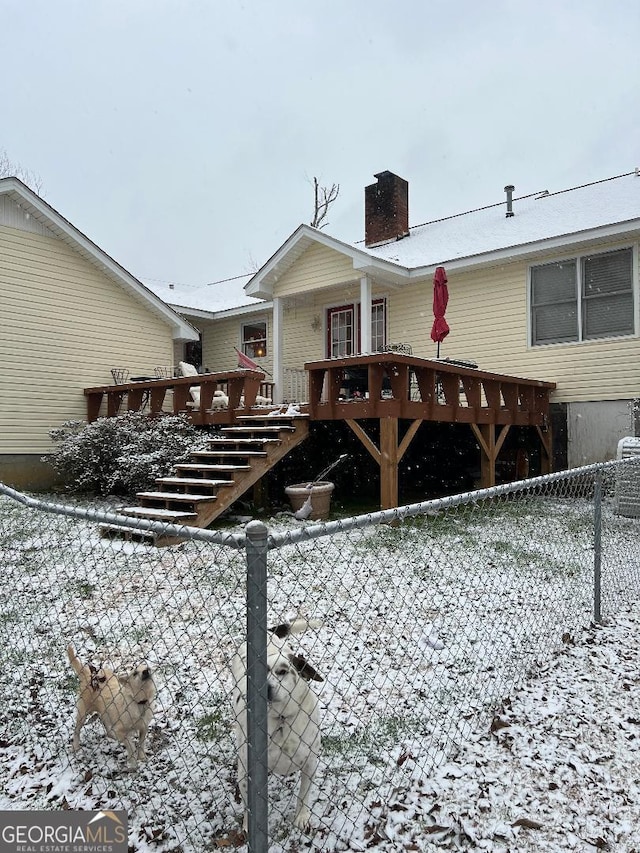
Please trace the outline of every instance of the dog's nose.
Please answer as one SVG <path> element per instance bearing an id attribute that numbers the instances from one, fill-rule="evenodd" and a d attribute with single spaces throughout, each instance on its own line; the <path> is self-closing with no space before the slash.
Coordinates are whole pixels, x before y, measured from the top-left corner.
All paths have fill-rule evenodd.
<path id="1" fill-rule="evenodd" d="M 270 703 L 271 702 L 273 698 L 273 689 L 271 685 L 272 684 L 267 684 L 267 699 Z"/>
<path id="2" fill-rule="evenodd" d="M 146 680 L 150 678 L 150 669 L 146 669 L 142 671 L 142 675 L 141 676 L 142 680 Z"/>

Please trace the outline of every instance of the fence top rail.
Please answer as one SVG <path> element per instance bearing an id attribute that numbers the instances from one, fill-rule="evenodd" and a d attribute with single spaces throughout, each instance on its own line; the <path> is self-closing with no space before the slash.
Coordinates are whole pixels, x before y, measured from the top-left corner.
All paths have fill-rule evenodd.
<path id="1" fill-rule="evenodd" d="M 439 511 L 534 489 L 548 484 L 606 473 L 622 466 L 640 465 L 640 457 L 631 457 L 626 459 L 594 464 L 478 490 L 332 521 L 309 524 L 284 532 L 270 532 L 264 522 L 253 520 L 246 525 L 243 533 L 227 533 L 182 525 L 176 525 L 125 516 L 112 512 L 51 502 L 31 497 L 0 482 L 0 493 L 26 506 L 49 513 L 79 518 L 93 522 L 112 524 L 184 539 L 203 541 L 228 547 L 237 550 L 246 549 L 248 539 L 254 541 L 261 531 L 266 531 L 266 546 L 269 551 L 288 545 L 376 525 L 399 521 L 412 517 L 433 514 Z"/>
<path id="2" fill-rule="evenodd" d="M 560 481 L 567 481 L 583 476 L 596 475 L 624 465 L 635 464 L 640 466 L 640 458 L 629 458 L 603 463 L 598 463 L 487 488 L 375 512 L 333 521 L 309 524 L 295 530 L 281 533 L 270 533 L 268 539 L 268 549 L 276 549 L 286 545 L 361 528 L 388 523 L 415 516 L 434 514 L 438 511 L 520 492 L 529 491 L 541 486 Z"/>
<path id="3" fill-rule="evenodd" d="M 34 498 L 0 483 L 0 493 L 28 507 L 53 514 L 79 518 L 89 521 L 121 526 L 137 530 L 147 531 L 164 536 L 204 541 L 240 550 L 244 548 L 246 537 L 242 534 L 214 531 L 182 525 L 178 525 L 121 515 L 116 512 L 105 511 L 93 508 L 86 508 L 52 502 Z"/>

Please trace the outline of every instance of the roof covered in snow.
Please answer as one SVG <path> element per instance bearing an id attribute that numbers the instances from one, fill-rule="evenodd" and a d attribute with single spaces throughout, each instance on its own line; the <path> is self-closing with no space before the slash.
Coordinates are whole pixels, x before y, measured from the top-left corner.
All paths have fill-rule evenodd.
<path id="1" fill-rule="evenodd" d="M 292 265 L 311 244 L 319 243 L 350 257 L 359 274 L 381 275 L 396 282 L 433 273 L 437 265 L 445 265 L 449 271 L 473 267 L 519 256 L 547 251 L 562 251 L 583 242 L 627 235 L 640 236 L 640 169 L 635 171 L 569 189 L 537 192 L 513 198 L 513 216 L 507 216 L 506 200 L 480 208 L 411 227 L 408 237 L 374 246 L 365 246 L 364 242 L 347 243 L 309 226 L 301 225 L 252 278 L 251 274 L 200 286 L 149 282 L 147 286 L 158 296 L 174 308 L 188 316 L 215 316 L 222 312 L 241 313 L 269 306 L 263 301 L 270 299 L 274 282 Z"/>
<path id="2" fill-rule="evenodd" d="M 640 236 L 640 169 L 635 171 L 577 187 L 555 191 L 542 191 L 513 198 L 513 216 L 507 216 L 506 198 L 498 203 L 411 227 L 409 236 L 374 246 L 366 246 L 364 242 L 346 243 L 308 226 L 301 225 L 267 262 L 246 286 L 249 294 L 269 299 L 274 283 L 312 243 L 319 243 L 349 256 L 359 274 L 378 275 L 396 283 L 430 274 L 440 265 L 445 265 L 448 271 L 467 269 L 538 253 L 572 251 L 571 247 L 584 243 L 618 237 L 623 238 Z"/>
<path id="3" fill-rule="evenodd" d="M 208 316 L 232 310 L 251 308 L 253 306 L 264 306 L 264 301 L 247 295 L 244 290 L 244 286 L 252 274 L 248 274 L 228 280 L 201 285 L 190 285 L 177 283 L 157 282 L 152 281 L 146 284 L 155 294 L 176 310 L 189 316 Z"/>
<path id="4" fill-rule="evenodd" d="M 579 234 L 635 222 L 634 228 L 640 227 L 640 173 L 632 172 L 627 174 L 566 190 L 539 193 L 513 199 L 513 217 L 506 216 L 506 201 L 483 208 L 417 226 L 411 228 L 409 237 L 374 247 L 366 247 L 362 244 L 354 244 L 375 257 L 391 261 L 408 268 L 431 266 L 559 238 L 569 243 Z"/>

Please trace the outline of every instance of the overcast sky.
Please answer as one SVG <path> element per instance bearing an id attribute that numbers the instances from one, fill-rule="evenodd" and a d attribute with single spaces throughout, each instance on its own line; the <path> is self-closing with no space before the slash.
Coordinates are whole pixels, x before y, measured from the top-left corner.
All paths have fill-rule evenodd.
<path id="1" fill-rule="evenodd" d="M 560 189 L 633 170 L 640 162 L 640 3 L 636 0 L 393 0 L 325 0 L 321 4 L 289 0 L 0 0 L 0 150 L 42 178 L 45 199 L 140 280 L 198 285 L 253 271 L 264 263 L 301 222 L 309 222 L 313 212 L 313 176 L 341 188 L 324 231 L 347 241 L 363 239 L 364 188 L 378 171 L 391 170 L 409 181 L 410 221 L 413 225 L 504 199 L 504 184 L 515 183 L 516 194 Z"/>

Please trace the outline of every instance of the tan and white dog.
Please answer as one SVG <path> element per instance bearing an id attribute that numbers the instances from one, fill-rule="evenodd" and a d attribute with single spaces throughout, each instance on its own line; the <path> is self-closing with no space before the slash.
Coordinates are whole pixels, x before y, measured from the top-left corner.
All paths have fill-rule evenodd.
<path id="1" fill-rule="evenodd" d="M 80 732 L 88 717 L 93 714 L 98 715 L 109 737 L 122 743 L 127 748 L 129 768 L 136 768 L 137 761 L 145 758 L 144 745 L 149 725 L 153 715 L 153 702 L 156 696 L 156 687 L 147 663 L 139 664 L 129 675 L 119 676 L 105 666 L 99 669 L 92 665 L 83 663 L 78 657 L 72 644 L 67 649 L 69 660 L 80 681 L 77 705 L 77 715 L 73 738 L 73 750 L 78 750 L 80 746 Z M 132 738 L 137 731 L 138 735 L 137 749 Z"/>
<path id="2" fill-rule="evenodd" d="M 322 624 L 315 620 L 297 619 L 290 623 L 285 623 L 270 630 L 267 641 L 268 767 L 270 772 L 284 776 L 300 772 L 300 784 L 294 825 L 303 832 L 308 830 L 311 814 L 311 794 L 313 778 L 317 767 L 320 750 L 319 704 L 317 695 L 310 687 L 309 680 L 324 680 L 303 657 L 294 653 L 286 638 Z M 242 645 L 233 658 L 231 666 L 234 683 L 233 701 L 236 720 L 236 732 L 238 755 L 238 782 L 245 810 L 243 828 L 246 833 L 248 825 L 247 804 L 247 764 L 246 645 Z"/>

